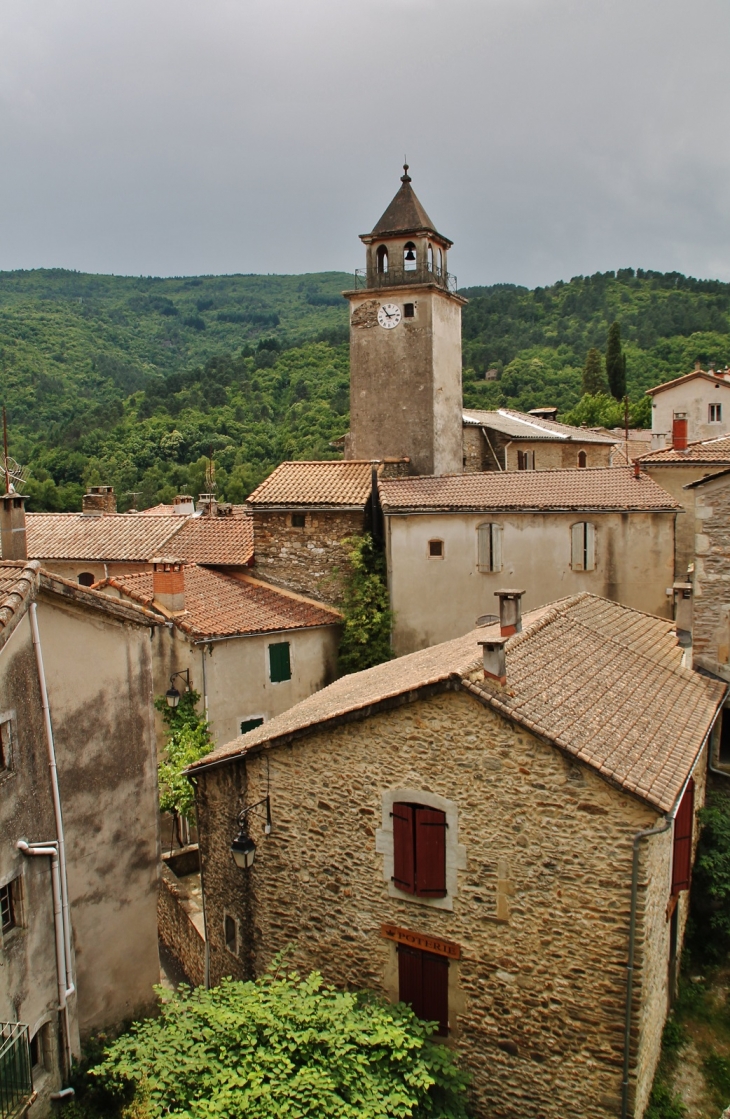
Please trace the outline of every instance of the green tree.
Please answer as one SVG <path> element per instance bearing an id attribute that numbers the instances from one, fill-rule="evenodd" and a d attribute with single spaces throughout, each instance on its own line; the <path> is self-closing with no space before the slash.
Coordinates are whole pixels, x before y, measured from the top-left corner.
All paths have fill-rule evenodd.
<path id="1" fill-rule="evenodd" d="M 626 394 L 626 358 L 622 350 L 620 325 L 619 321 L 614 321 L 609 328 L 606 353 L 606 372 L 611 393 L 616 400 L 622 400 Z"/>
<path id="2" fill-rule="evenodd" d="M 385 559 L 382 548 L 376 546 L 370 534 L 347 538 L 351 571 L 346 582 L 342 611 L 345 619 L 339 650 L 339 668 L 344 673 L 355 672 L 389 660 L 393 655 L 390 640 L 393 618 L 389 605 Z"/>
<path id="3" fill-rule="evenodd" d="M 588 351 L 582 375 L 582 388 L 583 394 L 598 395 L 606 392 L 607 385 L 600 353 L 595 347 Z"/>
<path id="4" fill-rule="evenodd" d="M 110 1045 L 104 1062 L 93 1071 L 106 1087 L 116 1088 L 121 1099 L 135 1086 L 138 1119 L 176 1116 L 191 1119 L 308 1119 L 409 1119 L 465 1119 L 465 1074 L 457 1067 L 453 1052 L 431 1040 L 435 1024 L 422 1023 L 406 1005 L 391 1006 L 372 995 L 337 990 L 325 984 L 316 971 L 303 980 L 295 971 L 282 975 L 280 959 L 261 980 L 245 983 L 227 978 L 217 988 L 170 992 L 159 988 L 160 1016 L 140 1022 Z"/>
<path id="5" fill-rule="evenodd" d="M 192 689 L 182 693 L 177 708 L 169 708 L 164 695 L 155 698 L 155 706 L 161 713 L 168 727 L 165 743 L 165 755 L 158 768 L 160 810 L 173 816 L 177 833 L 178 841 L 183 844 L 181 821 L 194 822 L 194 789 L 183 770 L 206 754 L 214 747 L 207 723 L 196 709 L 201 696 Z"/>
<path id="6" fill-rule="evenodd" d="M 702 828 L 693 873 L 691 903 L 693 946 L 698 956 L 721 959 L 730 951 L 730 795 L 724 790 L 715 788 L 709 792 L 706 804 L 698 813 Z"/>

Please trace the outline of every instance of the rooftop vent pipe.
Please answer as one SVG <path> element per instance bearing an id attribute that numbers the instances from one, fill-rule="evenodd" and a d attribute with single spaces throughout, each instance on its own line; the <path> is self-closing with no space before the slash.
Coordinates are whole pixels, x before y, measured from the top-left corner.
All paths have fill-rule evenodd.
<path id="1" fill-rule="evenodd" d="M 521 600 L 524 590 L 502 589 L 494 593 L 499 600 L 499 615 L 501 636 L 506 638 L 520 632 L 522 628 L 521 619 Z"/>
<path id="2" fill-rule="evenodd" d="M 483 655 L 484 677 L 497 683 L 501 686 L 506 685 L 506 657 L 505 648 L 507 637 L 496 637 L 488 640 L 482 640 L 477 643 L 483 647 Z"/>

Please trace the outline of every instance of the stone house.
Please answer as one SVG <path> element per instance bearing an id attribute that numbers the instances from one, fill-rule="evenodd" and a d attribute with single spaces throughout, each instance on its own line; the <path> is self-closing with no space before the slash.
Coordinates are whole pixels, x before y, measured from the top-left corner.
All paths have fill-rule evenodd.
<path id="1" fill-rule="evenodd" d="M 154 1004 L 153 984 L 159 981 L 156 916 L 158 863 L 157 790 L 151 684 L 150 635 L 160 624 L 138 607 L 124 605 L 42 570 L 36 561 L 3 561 L 0 565 L 0 906 L 1 916 L 0 1018 L 29 1048 L 36 1099 L 30 1114 L 46 1116 L 51 1094 L 61 1087 L 71 1054 L 79 1054 L 79 1037 L 149 1011 Z M 9 1072 L 6 1061 L 0 1067 L 0 1078 Z"/>
<path id="2" fill-rule="evenodd" d="M 652 398 L 652 431 L 657 448 L 664 445 L 664 440 L 670 441 L 675 416 L 679 416 L 686 420 L 686 439 L 692 442 L 713 439 L 730 433 L 730 369 L 719 371 L 701 369 L 698 361 L 694 371 L 647 390 L 647 394 Z"/>
<path id="3" fill-rule="evenodd" d="M 563 469 L 587 467 L 607 467 L 611 465 L 611 456 L 617 436 L 567 425 L 532 414 L 526 414 L 506 408 L 491 411 L 481 410 L 463 410 L 463 422 L 464 472 Z"/>
<path id="4" fill-rule="evenodd" d="M 342 617 L 336 610 L 292 592 L 279 589 L 246 575 L 233 576 L 171 557 L 155 557 L 152 570 L 104 579 L 94 588 L 125 602 L 138 604 L 166 623 L 153 630 L 151 648 L 154 695 L 162 695 L 173 685 L 182 692 L 188 685 L 200 694 L 215 742 L 223 743 L 244 730 L 268 720 L 331 682 L 336 675 L 338 646 Z M 158 741 L 161 748 L 165 729 L 158 719 Z"/>
<path id="5" fill-rule="evenodd" d="M 683 507 L 686 514 L 677 518 L 675 550 L 675 579 L 686 579 L 689 565 L 694 562 L 695 535 L 695 502 L 696 492 L 690 484 L 730 466 L 730 437 L 723 436 L 718 438 L 655 450 L 645 454 L 640 459 L 641 469 L 660 485 Z"/>
<path id="6" fill-rule="evenodd" d="M 661 615 L 670 615 L 674 567 L 674 519 L 682 507 L 645 474 L 636 475 L 634 469 L 608 468 L 560 471 L 490 472 L 435 478 L 384 479 L 378 484 L 384 519 L 390 601 L 395 615 L 393 645 L 397 656 L 454 637 L 473 628 L 478 618 L 495 612 L 495 592 L 506 583 L 525 592 L 525 603 L 531 608 L 578 591 L 587 591 Z"/>
<path id="7" fill-rule="evenodd" d="M 686 489 L 692 496 L 695 536 L 694 563 L 685 587 L 693 599 L 687 608 L 685 627 L 691 636 L 693 664 L 730 682 L 730 464 L 728 468 L 689 483 Z M 730 762 L 730 730 L 729 725 L 723 752 Z"/>
<path id="8" fill-rule="evenodd" d="M 211 982 L 230 974 L 245 979 L 261 974 L 276 953 L 289 947 L 293 967 L 321 970 L 326 980 L 344 988 L 370 988 L 438 1023 L 439 1034 L 458 1049 L 471 1074 L 476 1117 L 583 1119 L 643 1115 L 651 1087 L 682 941 L 696 825 L 694 809 L 703 803 L 708 748 L 726 686 L 683 667 L 674 624 L 583 592 L 532 612 L 522 624 L 514 592 L 504 592 L 501 623 L 339 680 L 271 722 L 218 749 L 189 770 L 197 792 Z M 231 850 L 253 849 L 255 857 L 246 870 L 235 864 Z"/>

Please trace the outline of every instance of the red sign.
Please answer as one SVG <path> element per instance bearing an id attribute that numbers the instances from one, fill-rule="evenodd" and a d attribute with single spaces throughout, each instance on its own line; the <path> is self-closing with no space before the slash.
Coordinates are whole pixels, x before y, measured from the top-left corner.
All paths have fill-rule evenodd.
<path id="1" fill-rule="evenodd" d="M 419 933 L 390 924 L 382 924 L 381 929 L 381 937 L 425 951 L 455 959 L 460 959 L 461 950 L 459 945 L 449 941 Z"/>

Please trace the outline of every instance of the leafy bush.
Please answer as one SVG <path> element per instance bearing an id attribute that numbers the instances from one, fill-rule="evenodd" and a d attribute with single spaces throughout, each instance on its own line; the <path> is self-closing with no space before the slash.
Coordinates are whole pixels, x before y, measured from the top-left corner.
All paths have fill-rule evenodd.
<path id="1" fill-rule="evenodd" d="M 165 758 L 158 766 L 159 788 L 159 802 L 161 811 L 172 814 L 178 826 L 178 839 L 182 842 L 179 830 L 179 822 L 183 819 L 190 823 L 194 821 L 194 789 L 184 772 L 185 768 L 209 753 L 213 746 L 208 724 L 196 709 L 201 696 L 192 689 L 182 693 L 177 708 L 169 707 L 164 696 L 155 697 L 155 706 L 168 726 L 165 744 Z"/>
<path id="2" fill-rule="evenodd" d="M 407 1006 L 390 1006 L 369 995 L 338 991 L 324 984 L 318 972 L 303 980 L 294 972 L 284 975 L 273 969 L 262 980 L 245 983 L 225 978 L 218 988 L 168 992 L 160 989 L 160 1017 L 140 1022 L 111 1045 L 103 1063 L 94 1071 L 102 1084 L 121 1097 L 130 1084 L 135 1084 L 140 1117 L 184 1116 L 188 1119 L 273 1119 L 277 1117 L 330 1119 L 463 1119 L 466 1115 L 464 1097 L 466 1077 L 457 1067 L 451 1050 L 430 1040 L 435 1025 L 422 1023 Z"/>
<path id="3" fill-rule="evenodd" d="M 703 827 L 699 841 L 694 869 L 691 899 L 692 913 L 692 948 L 706 958 L 722 959 L 730 950 L 730 794 L 723 789 L 710 789 L 706 806 L 700 810 L 699 817 Z"/>
<path id="4" fill-rule="evenodd" d="M 644 1113 L 644 1119 L 684 1119 L 687 1113 L 680 1096 L 672 1092 L 665 1083 L 654 1084 L 647 1109 Z"/>
<path id="5" fill-rule="evenodd" d="M 393 618 L 389 605 L 384 551 L 375 545 L 370 534 L 347 538 L 351 571 L 346 581 L 344 601 L 342 606 L 345 622 L 339 649 L 339 668 L 344 673 L 359 671 L 391 659 L 393 655 L 390 640 Z"/>
<path id="6" fill-rule="evenodd" d="M 604 427 L 608 428 L 623 427 L 625 422 L 625 415 L 623 402 L 615 400 L 612 396 L 605 393 L 590 394 L 586 392 L 574 407 L 560 417 L 561 422 L 577 426 L 584 424 L 589 427 Z M 648 427 L 651 423 L 651 401 L 648 396 L 634 403 L 629 403 L 629 423 L 631 427 Z"/>
<path id="7" fill-rule="evenodd" d="M 715 1090 L 718 1106 L 725 1107 L 730 1101 L 730 1058 L 721 1056 L 714 1049 L 704 1060 L 703 1065 L 706 1079 L 709 1085 Z"/>

